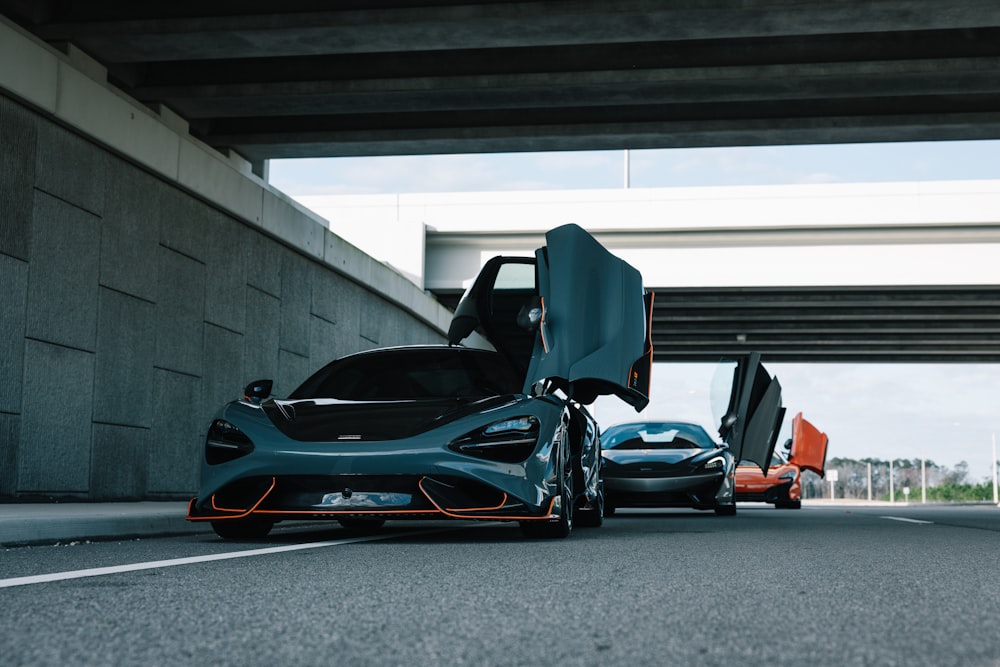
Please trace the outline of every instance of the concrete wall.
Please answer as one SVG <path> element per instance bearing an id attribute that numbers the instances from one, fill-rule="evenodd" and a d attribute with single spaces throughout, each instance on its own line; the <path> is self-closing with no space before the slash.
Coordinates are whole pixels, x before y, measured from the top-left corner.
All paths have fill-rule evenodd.
<path id="1" fill-rule="evenodd" d="M 0 460 L 0 499 L 79 498 L 91 499 L 186 498 L 197 489 L 200 452 L 206 428 L 215 411 L 254 378 L 274 377 L 276 395 L 288 393 L 314 369 L 342 354 L 375 346 L 442 341 L 440 314 L 432 307 L 400 308 L 400 301 L 430 299 L 406 280 L 362 255 L 280 194 L 264 191 L 259 219 L 247 220 L 194 196 L 183 185 L 125 159 L 10 97 L 0 96 Z M 407 284 L 413 289 L 392 301 L 378 284 Z M 269 232 L 298 231 L 297 242 L 279 243 Z"/>

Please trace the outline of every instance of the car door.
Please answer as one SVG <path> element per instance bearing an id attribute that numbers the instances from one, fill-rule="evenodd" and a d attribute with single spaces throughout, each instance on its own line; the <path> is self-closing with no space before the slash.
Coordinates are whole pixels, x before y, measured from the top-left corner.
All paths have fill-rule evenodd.
<path id="1" fill-rule="evenodd" d="M 639 271 L 605 249 L 591 235 L 577 225 L 569 224 L 548 231 L 545 246 L 536 250 L 534 258 L 497 257 L 487 263 L 458 306 L 448 336 L 454 345 L 478 327 L 492 344 L 525 372 L 525 392 L 560 390 L 581 403 L 589 404 L 600 395 L 614 394 L 640 411 L 647 403 L 652 359 L 651 326 L 652 293 L 645 292 Z M 514 265 L 520 265 L 521 280 L 505 281 Z M 532 263 L 534 285 L 528 287 L 526 264 Z"/>
<path id="2" fill-rule="evenodd" d="M 781 404 L 781 387 L 778 380 L 770 375 L 761 363 L 759 353 L 753 352 L 733 362 L 721 365 L 713 384 L 713 408 L 720 424 L 719 431 L 720 435 L 730 448 L 735 460 L 755 462 L 766 476 L 785 411 Z M 719 388 L 729 386 L 728 401 L 718 398 L 723 395 Z"/>
<path id="3" fill-rule="evenodd" d="M 828 437 L 811 423 L 804 419 L 801 411 L 794 416 L 792 423 L 792 444 L 789 457 L 789 462 L 799 466 L 800 468 L 812 471 L 821 477 L 825 477 L 825 463 L 828 446 Z"/>

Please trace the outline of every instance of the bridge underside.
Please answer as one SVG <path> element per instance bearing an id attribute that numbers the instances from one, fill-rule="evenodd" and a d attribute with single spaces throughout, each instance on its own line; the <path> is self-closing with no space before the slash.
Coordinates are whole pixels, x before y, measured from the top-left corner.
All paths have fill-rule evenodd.
<path id="1" fill-rule="evenodd" d="M 220 150 L 235 150 L 253 162 L 272 158 L 933 140 L 1000 138 L 1000 15 L 993 0 L 963 0 L 942 6 L 910 0 L 660 2 L 656 0 L 575 0 L 571 2 L 514 2 L 447 0 L 232 2 L 61 2 L 57 0 L 0 0 L 0 12 L 62 51 L 70 43 L 105 67 L 110 81 L 144 104 L 168 107 L 189 123 L 191 133 Z"/>
<path id="2" fill-rule="evenodd" d="M 717 362 L 720 358 L 760 351 L 767 362 L 887 363 L 1000 363 L 1000 286 L 847 287 L 657 288 L 653 316 L 654 361 L 661 362 Z M 454 307 L 461 294 L 444 291 L 437 296 L 446 306 Z"/>
<path id="3" fill-rule="evenodd" d="M 1000 290 L 997 286 L 921 287 L 886 287 L 657 289 L 654 311 L 654 352 L 656 361 L 714 361 L 722 356 L 758 351 L 771 362 L 913 362 L 963 362 L 1000 363 Z"/>

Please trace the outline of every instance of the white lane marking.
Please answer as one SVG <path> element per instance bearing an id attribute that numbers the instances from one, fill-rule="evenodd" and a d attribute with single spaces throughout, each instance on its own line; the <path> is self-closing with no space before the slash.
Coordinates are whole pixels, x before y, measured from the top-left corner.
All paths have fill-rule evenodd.
<path id="1" fill-rule="evenodd" d="M 884 519 L 904 522 L 918 524 L 932 524 L 935 522 L 901 517 L 887 516 L 881 516 L 880 518 Z"/>
<path id="2" fill-rule="evenodd" d="M 0 579 L 0 588 L 4 588 L 73 579 L 99 576 L 152 569 L 186 565 L 310 549 L 330 547 L 370 541 L 385 540 L 408 535 L 424 535 L 455 530 L 455 527 L 407 532 L 401 532 L 320 542 L 287 545 L 249 550 L 137 563 L 21 577 Z"/>

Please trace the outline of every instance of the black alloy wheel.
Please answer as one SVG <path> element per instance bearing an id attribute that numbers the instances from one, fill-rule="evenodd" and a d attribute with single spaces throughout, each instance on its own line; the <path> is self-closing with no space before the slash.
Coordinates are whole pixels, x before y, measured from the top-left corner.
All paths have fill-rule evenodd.
<path id="1" fill-rule="evenodd" d="M 714 509 L 716 515 L 721 516 L 735 516 L 737 513 L 735 502 L 731 504 L 723 505 L 717 505 Z"/>

